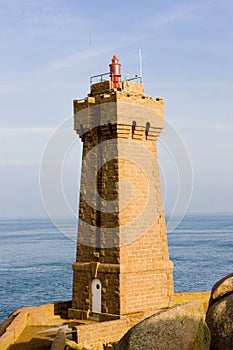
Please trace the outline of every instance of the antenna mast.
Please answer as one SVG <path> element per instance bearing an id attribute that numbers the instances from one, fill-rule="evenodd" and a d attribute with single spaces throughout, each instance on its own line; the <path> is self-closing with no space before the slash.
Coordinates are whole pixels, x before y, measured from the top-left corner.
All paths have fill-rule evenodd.
<path id="1" fill-rule="evenodd" d="M 89 71 L 90 76 L 89 78 L 90 82 L 89 82 L 91 86 L 92 67 L 92 37 L 90 34 L 89 41 L 89 51 L 90 59 L 89 57 L 90 61 L 90 64 L 89 62 L 90 66 L 90 73 Z"/>
<path id="2" fill-rule="evenodd" d="M 142 81 L 142 51 L 140 47 L 139 52 L 139 72 L 141 83 Z"/>

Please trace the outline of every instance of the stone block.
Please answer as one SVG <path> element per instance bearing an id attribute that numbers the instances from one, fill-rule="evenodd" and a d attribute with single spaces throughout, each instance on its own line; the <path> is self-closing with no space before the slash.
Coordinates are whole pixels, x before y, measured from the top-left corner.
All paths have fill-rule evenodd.
<path id="1" fill-rule="evenodd" d="M 64 350 L 66 343 L 66 334 L 65 330 L 62 330 L 62 329 L 58 331 L 53 342 L 51 346 L 51 350 Z"/>

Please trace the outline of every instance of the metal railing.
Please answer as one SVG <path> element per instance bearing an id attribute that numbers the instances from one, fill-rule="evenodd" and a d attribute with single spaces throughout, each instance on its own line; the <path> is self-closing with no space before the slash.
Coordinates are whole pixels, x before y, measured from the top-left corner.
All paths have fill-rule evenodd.
<path id="1" fill-rule="evenodd" d="M 107 73 L 103 73 L 98 75 L 91 76 L 90 78 L 90 82 L 91 86 L 94 82 L 102 82 L 108 80 L 109 80 L 110 74 L 108 71 Z M 105 77 L 108 76 L 108 78 Z M 94 81 L 95 80 L 97 81 Z"/>
<path id="2" fill-rule="evenodd" d="M 92 85 L 94 83 L 101 82 L 109 80 L 110 76 L 110 72 L 105 72 L 107 73 L 104 73 L 96 75 L 90 77 L 90 85 Z M 133 74 L 122 74 L 122 75 L 119 79 L 120 82 L 125 81 L 132 81 L 136 80 L 137 82 L 142 83 L 142 76 Z"/>
<path id="3" fill-rule="evenodd" d="M 142 76 L 138 75 L 130 74 L 122 74 L 123 79 L 121 80 L 124 81 L 131 81 L 135 80 L 140 83 L 142 83 Z"/>

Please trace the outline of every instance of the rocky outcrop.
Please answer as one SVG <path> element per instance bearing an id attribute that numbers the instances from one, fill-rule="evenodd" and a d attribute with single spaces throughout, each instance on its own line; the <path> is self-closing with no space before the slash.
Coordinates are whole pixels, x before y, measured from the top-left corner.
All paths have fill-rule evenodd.
<path id="1" fill-rule="evenodd" d="M 171 308 L 163 310 L 144 320 L 129 330 L 120 341 L 117 350 L 146 350 L 175 350 L 179 349 L 186 350 L 209 350 L 210 342 L 210 333 L 208 327 L 204 321 L 204 311 L 202 303 L 198 301 L 194 301 L 181 305 L 175 306 Z"/>
<path id="2" fill-rule="evenodd" d="M 206 317 L 206 321 L 210 329 L 211 333 L 211 350 L 233 350 L 233 274 L 230 274 L 219 281 L 213 286 L 210 297 L 209 306 Z"/>

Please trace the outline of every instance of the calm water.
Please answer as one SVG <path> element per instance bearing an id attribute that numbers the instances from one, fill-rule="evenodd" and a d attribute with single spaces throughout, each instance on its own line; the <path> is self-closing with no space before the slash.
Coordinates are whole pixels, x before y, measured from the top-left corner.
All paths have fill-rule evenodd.
<path id="1" fill-rule="evenodd" d="M 75 243 L 70 237 L 76 237 L 76 224 L 71 222 L 62 222 L 63 232 L 67 232 L 67 236 L 59 232 L 48 219 L 41 219 L 37 220 L 0 220 L 0 322 L 7 317 L 9 313 L 20 307 L 62 300 L 67 300 L 71 298 L 72 278 L 72 270 L 71 265 L 75 258 Z M 233 216 L 228 215 L 222 216 L 186 216 L 176 231 L 168 236 L 171 261 L 172 259 L 175 266 L 174 271 L 175 291 L 194 291 L 209 290 L 218 279 L 233 271 Z"/>

